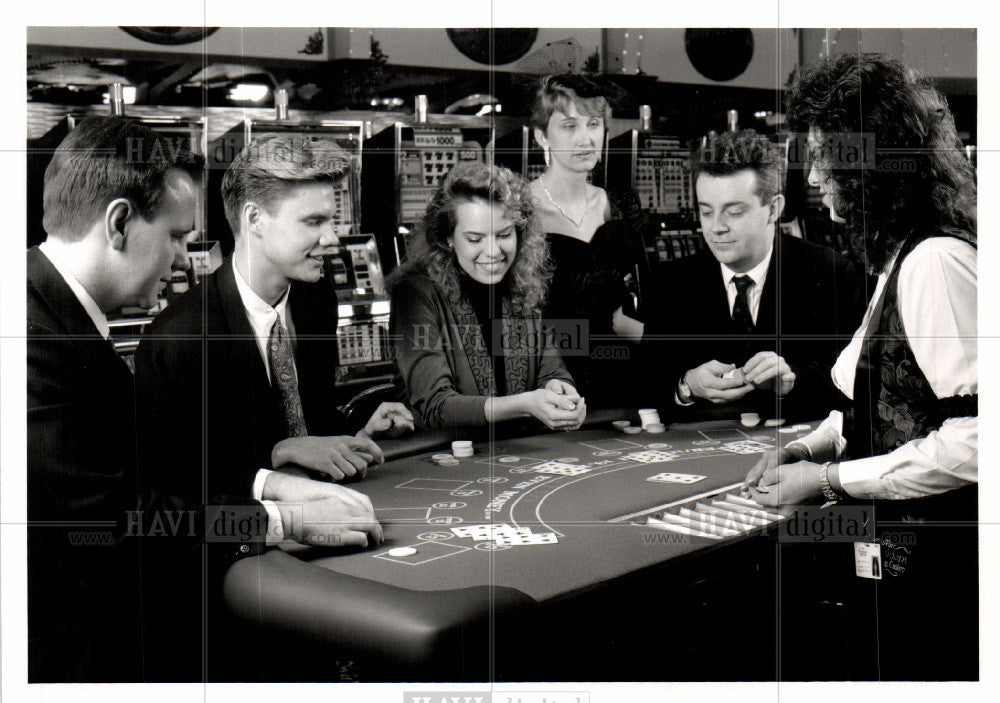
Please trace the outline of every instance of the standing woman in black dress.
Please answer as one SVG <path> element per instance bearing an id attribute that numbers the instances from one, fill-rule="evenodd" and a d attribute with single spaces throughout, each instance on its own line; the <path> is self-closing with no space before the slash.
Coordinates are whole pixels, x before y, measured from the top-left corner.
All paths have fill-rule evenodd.
<path id="1" fill-rule="evenodd" d="M 642 337 L 642 323 L 636 319 L 629 288 L 647 267 L 641 233 L 642 214 L 634 192 L 607 191 L 588 182 L 588 176 L 600 161 L 611 111 L 608 89 L 588 77 L 571 75 L 544 76 L 537 92 L 532 117 L 535 139 L 545 154 L 546 172 L 529 185 L 535 206 L 531 227 L 546 234 L 555 268 L 545 317 L 551 322 L 570 331 L 579 320 L 589 325 L 589 340 L 582 339 L 582 349 L 563 350 L 564 361 L 592 408 L 632 405 L 626 394 L 631 387 L 633 345 Z"/>

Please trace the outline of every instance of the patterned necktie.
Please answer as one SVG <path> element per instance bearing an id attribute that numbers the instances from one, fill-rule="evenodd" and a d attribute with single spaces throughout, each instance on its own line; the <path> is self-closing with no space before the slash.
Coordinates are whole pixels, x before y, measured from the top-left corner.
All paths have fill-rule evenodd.
<path id="1" fill-rule="evenodd" d="M 280 393 L 283 412 L 289 437 L 306 436 L 307 432 L 295 374 L 291 346 L 278 317 L 270 330 L 268 341 L 268 359 L 273 380 Z"/>
<path id="2" fill-rule="evenodd" d="M 733 309 L 732 317 L 735 327 L 741 333 L 750 335 L 754 329 L 754 325 L 749 306 L 748 295 L 748 291 L 754 284 L 753 279 L 746 275 L 734 276 L 732 280 L 736 286 L 737 290 L 737 294 Z"/>

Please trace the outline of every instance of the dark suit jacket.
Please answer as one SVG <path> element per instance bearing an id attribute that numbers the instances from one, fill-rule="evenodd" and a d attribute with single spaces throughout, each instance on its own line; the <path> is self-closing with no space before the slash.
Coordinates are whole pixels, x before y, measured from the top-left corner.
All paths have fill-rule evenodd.
<path id="1" fill-rule="evenodd" d="M 789 236 L 779 236 L 776 242 L 761 297 L 754 333 L 749 337 L 739 334 L 733 324 L 720 265 L 708 249 L 693 256 L 668 262 L 659 269 L 654 292 L 647 300 L 642 359 L 645 372 L 656 395 L 648 396 L 649 403 L 676 411 L 678 418 L 693 418 L 706 412 L 731 416 L 742 411 L 757 411 L 770 418 L 777 414 L 802 417 L 825 415 L 835 404 L 835 391 L 829 375 L 834 362 L 859 325 L 866 305 L 865 278 L 836 252 Z M 798 377 L 792 392 L 776 403 L 774 392 L 753 391 L 738 402 L 711 408 L 707 401 L 699 401 L 692 408 L 678 408 L 673 402 L 674 388 L 684 372 L 712 359 L 741 366 L 756 352 L 772 350 L 784 357 Z"/>
<path id="2" fill-rule="evenodd" d="M 249 495 L 257 469 L 271 467 L 270 458 L 274 444 L 287 437 L 278 389 L 271 386 L 235 282 L 231 258 L 216 271 L 166 308 L 147 329 L 135 357 L 145 438 L 142 451 L 151 468 L 167 476 L 176 473 L 178 462 L 206 482 L 209 494 Z M 335 381 L 338 356 L 336 337 L 338 310 L 333 284 L 324 279 L 315 284 L 293 283 L 288 303 L 295 329 L 295 360 L 304 415 L 310 436 L 343 434 L 351 431 L 336 405 Z"/>
<path id="3" fill-rule="evenodd" d="M 128 512 L 138 509 L 133 376 L 108 341 L 102 338 L 81 304 L 51 262 L 36 247 L 27 251 L 27 427 L 28 557 L 29 682 L 140 681 L 141 669 L 138 550 L 134 540 L 123 537 Z"/>
<path id="4" fill-rule="evenodd" d="M 271 450 L 286 434 L 278 390 L 271 387 L 249 322 L 237 290 L 230 258 L 215 272 L 169 305 L 147 329 L 135 355 L 140 419 L 140 459 L 150 494 L 167 498 L 158 501 L 182 509 L 206 503 L 226 506 L 207 516 L 230 515 L 250 500 L 254 478 L 259 468 L 270 468 Z M 335 404 L 337 302 L 332 286 L 325 280 L 313 285 L 293 284 L 289 304 L 296 333 L 295 356 L 302 402 L 309 433 L 316 435 L 344 434 L 349 431 Z M 229 544 L 208 544 L 209 554 L 221 547 L 222 554 L 209 559 L 207 574 L 197 553 L 189 549 L 200 544 L 191 539 L 183 552 L 164 555 L 150 548 L 147 571 L 154 580 L 167 584 L 163 594 L 178 591 L 177 578 L 170 570 L 185 574 L 185 597 L 174 599 L 174 611 L 163 617 L 184 623 L 187 634 L 176 633 L 174 650 L 202 652 L 196 644 L 203 628 L 208 627 L 225 619 L 221 598 L 221 579 L 232 558 L 258 553 L 263 540 L 237 534 Z M 167 653 L 173 662 L 165 674 L 179 680 L 200 679 L 201 656 L 187 657 L 183 675 L 177 676 L 177 651 Z M 209 680 L 221 678 L 217 654 L 209 650 Z M 201 620 L 202 600 L 210 605 L 207 625 Z"/>

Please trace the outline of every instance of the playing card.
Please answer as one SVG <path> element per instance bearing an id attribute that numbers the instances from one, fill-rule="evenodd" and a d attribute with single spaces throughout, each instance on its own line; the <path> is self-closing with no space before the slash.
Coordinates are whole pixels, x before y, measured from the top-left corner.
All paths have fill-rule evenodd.
<path id="1" fill-rule="evenodd" d="M 642 452 L 637 452 L 626 455 L 622 458 L 642 463 L 656 463 L 669 461 L 677 457 L 676 453 L 671 453 L 659 451 L 644 451 Z"/>
<path id="2" fill-rule="evenodd" d="M 491 524 L 474 525 L 451 528 L 451 531 L 458 537 L 471 538 L 476 541 L 494 540 L 498 536 L 506 536 L 511 537 L 532 535 L 531 528 L 514 528 L 505 523 L 493 523 Z"/>
<path id="3" fill-rule="evenodd" d="M 691 484 L 707 478 L 706 476 L 702 475 L 675 473 L 660 473 L 647 479 L 647 481 L 655 482 Z"/>
<path id="4" fill-rule="evenodd" d="M 764 452 L 773 448 L 772 445 L 752 440 L 744 440 L 740 441 L 729 442 L 719 447 L 720 450 L 739 454 L 755 454 Z"/>
<path id="5" fill-rule="evenodd" d="M 576 465 L 553 461 L 549 461 L 532 468 L 534 472 L 539 473 L 573 476 L 584 474 L 594 470 L 584 465 Z"/>
<path id="6" fill-rule="evenodd" d="M 522 546 L 546 544 L 554 544 L 559 541 L 554 533 L 530 533 L 529 529 L 529 534 L 525 535 L 507 534 L 497 534 L 494 538 L 494 543 L 498 546 Z"/>

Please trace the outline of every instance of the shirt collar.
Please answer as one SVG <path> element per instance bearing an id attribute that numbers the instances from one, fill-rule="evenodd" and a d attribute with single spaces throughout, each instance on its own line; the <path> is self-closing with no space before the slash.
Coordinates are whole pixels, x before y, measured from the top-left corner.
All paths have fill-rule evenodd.
<path id="1" fill-rule="evenodd" d="M 290 290 L 290 285 L 285 291 L 273 307 L 257 295 L 243 277 L 238 268 L 234 257 L 232 263 L 235 275 L 235 282 L 244 307 L 249 314 L 257 318 L 266 318 L 275 313 L 281 318 L 284 325 L 285 313 Z"/>
<path id="2" fill-rule="evenodd" d="M 52 246 L 47 239 L 39 245 L 39 250 L 48 258 L 79 301 L 101 335 L 105 339 L 110 339 L 110 327 L 106 316 L 83 286 L 73 274 L 67 265 L 60 258 L 57 252 L 57 248 Z"/>
<path id="3" fill-rule="evenodd" d="M 773 254 L 774 245 L 773 240 L 766 255 L 761 262 L 751 269 L 741 274 L 733 270 L 725 264 L 720 262 L 721 269 L 724 282 L 728 286 L 731 282 L 734 276 L 745 275 L 749 276 L 754 282 L 758 286 L 762 284 L 765 279 L 771 258 Z"/>

